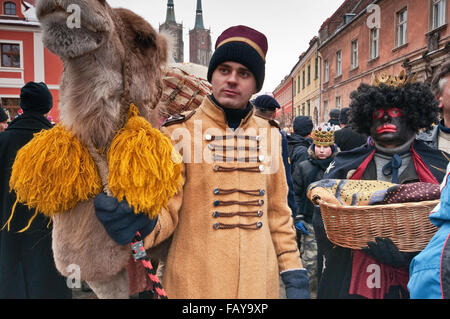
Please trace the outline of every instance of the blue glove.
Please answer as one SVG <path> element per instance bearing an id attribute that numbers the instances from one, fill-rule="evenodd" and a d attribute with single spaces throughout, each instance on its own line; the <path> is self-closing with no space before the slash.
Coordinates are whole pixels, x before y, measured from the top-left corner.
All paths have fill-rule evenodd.
<path id="1" fill-rule="evenodd" d="M 309 280 L 305 269 L 296 269 L 298 270 L 293 270 L 282 272 L 281 275 L 283 282 L 285 286 L 287 299 L 310 299 L 309 286 Z"/>
<path id="2" fill-rule="evenodd" d="M 125 199 L 120 204 L 116 198 L 108 196 L 104 193 L 101 193 L 95 197 L 94 202 L 95 212 L 98 219 L 100 220 L 109 236 L 117 243 L 120 245 L 125 245 L 131 243 L 137 231 L 139 231 L 143 239 L 152 232 L 156 225 L 158 218 L 152 219 L 143 214 L 135 214 Z"/>
<path id="3" fill-rule="evenodd" d="M 302 234 L 309 235 L 310 233 L 306 228 L 303 223 L 302 220 L 299 220 L 296 224 L 296 226 L 295 226 L 297 230 L 301 232 Z"/>

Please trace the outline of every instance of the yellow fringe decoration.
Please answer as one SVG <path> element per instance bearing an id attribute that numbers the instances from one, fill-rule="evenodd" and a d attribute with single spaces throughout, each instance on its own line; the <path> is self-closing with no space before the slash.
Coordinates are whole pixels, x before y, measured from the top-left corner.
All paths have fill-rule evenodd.
<path id="1" fill-rule="evenodd" d="M 22 233 L 29 229 L 31 225 L 32 222 L 38 214 L 38 212 L 36 209 L 34 214 L 30 219 L 26 227 L 19 231 L 18 232 L 18 233 Z"/>
<path id="2" fill-rule="evenodd" d="M 36 134 L 33 139 L 18 151 L 12 169 L 12 173 L 9 185 L 11 190 L 16 192 L 18 202 L 25 203 L 29 208 L 33 208 L 46 216 L 51 217 L 55 214 L 61 213 L 74 207 L 80 201 L 87 200 L 102 191 L 102 183 L 95 164 L 86 147 L 82 145 L 80 141 L 62 126 L 56 126 L 49 130 L 44 130 Z M 11 221 L 15 206 L 7 223 Z"/>
<path id="3" fill-rule="evenodd" d="M 139 115 L 138 107 L 131 103 L 126 124 L 115 136 L 109 149 L 108 158 L 109 171 L 108 182 L 109 188 L 114 196 L 120 201 L 126 198 L 127 202 L 133 207 L 136 213 L 142 212 L 152 218 L 156 217 L 163 207 L 167 207 L 168 200 L 176 194 L 181 184 L 181 155 L 174 150 L 171 141 L 157 129 L 153 128 L 149 122 Z"/>

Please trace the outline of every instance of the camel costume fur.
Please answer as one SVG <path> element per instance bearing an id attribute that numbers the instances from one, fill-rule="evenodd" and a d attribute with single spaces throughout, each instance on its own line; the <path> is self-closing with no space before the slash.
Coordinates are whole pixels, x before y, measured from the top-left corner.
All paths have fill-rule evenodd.
<path id="1" fill-rule="evenodd" d="M 64 66 L 60 87 L 60 126 L 77 139 L 88 152 L 86 162 L 92 159 L 99 178 L 97 187 L 95 180 L 83 181 L 94 187 L 86 197 L 81 199 L 72 207 L 63 206 L 64 212 L 51 214 L 53 221 L 53 248 L 55 264 L 59 272 L 66 277 L 72 275 L 70 265 L 74 264 L 80 267 L 81 279 L 87 282 L 99 298 L 128 298 L 130 294 L 142 291 L 146 285 L 144 272 L 131 259 L 130 246 L 118 246 L 108 235 L 95 215 L 93 197 L 101 191 L 114 195 L 111 191 L 111 158 L 109 154 L 114 139 L 132 116 L 138 114 L 154 126 L 158 124 L 158 114 L 155 110 L 162 93 L 161 73 L 167 59 L 167 40 L 157 33 L 144 19 L 125 9 L 113 9 L 103 0 L 38 0 L 36 10 L 43 29 L 43 40 L 46 47 L 62 59 Z M 81 28 L 67 28 L 67 7 L 71 4 L 79 5 L 81 12 Z M 136 105 L 137 109 L 131 112 L 131 104 Z"/>

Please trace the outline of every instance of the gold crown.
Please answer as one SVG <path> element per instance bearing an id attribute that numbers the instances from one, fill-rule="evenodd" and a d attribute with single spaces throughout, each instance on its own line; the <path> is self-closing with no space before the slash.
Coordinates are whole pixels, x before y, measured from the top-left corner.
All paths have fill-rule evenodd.
<path id="1" fill-rule="evenodd" d="M 417 80 L 417 73 L 413 74 L 414 75 L 406 76 L 405 70 L 402 70 L 399 75 L 395 76 L 396 75 L 389 75 L 385 72 L 383 72 L 376 76 L 372 73 L 372 86 L 380 86 L 380 84 L 384 84 L 388 86 L 395 87 L 400 87 L 405 85 L 409 83 L 411 84 L 416 82 Z"/>
<path id="2" fill-rule="evenodd" d="M 328 126 L 322 126 L 324 127 L 319 127 L 313 130 L 312 136 L 314 144 L 320 146 L 332 146 L 334 143 L 334 135 L 335 131 L 332 127 Z"/>

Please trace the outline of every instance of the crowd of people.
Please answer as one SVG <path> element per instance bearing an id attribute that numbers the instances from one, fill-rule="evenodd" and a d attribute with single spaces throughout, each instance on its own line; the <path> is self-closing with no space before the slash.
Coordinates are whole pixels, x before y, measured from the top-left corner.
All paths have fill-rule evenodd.
<path id="1" fill-rule="evenodd" d="M 121 201 L 104 193 L 97 194 L 94 201 L 96 215 L 110 237 L 120 245 L 129 245 L 138 231 L 147 250 L 171 240 L 163 265 L 162 284 L 169 298 L 183 299 L 198 298 L 278 298 L 283 295 L 290 299 L 327 298 L 450 298 L 450 227 L 448 210 L 450 190 L 447 185 L 450 140 L 450 62 L 443 65 L 430 86 L 411 77 L 401 78 L 393 77 L 391 82 L 362 83 L 351 95 L 351 105 L 340 110 L 332 109 L 328 123 L 315 125 L 309 116 L 299 116 L 294 119 L 291 133 L 286 134 L 273 117 L 280 106 L 273 97 L 266 95 L 250 100 L 263 86 L 268 43 L 264 34 L 246 26 L 239 25 L 227 29 L 218 37 L 208 70 L 208 80 L 212 85 L 212 94 L 206 97 L 198 109 L 167 119 L 159 129 L 176 145 L 180 145 L 180 131 L 187 132 L 194 138 L 186 140 L 179 151 L 182 156 L 182 187 L 157 217 L 152 219 L 134 210 L 125 199 Z M 398 184 L 419 183 L 441 184 L 441 201 L 430 216 L 430 221 L 440 229 L 423 251 L 401 252 L 390 238 L 376 238 L 363 249 L 350 249 L 333 244 L 328 238 L 319 207 L 308 198 L 307 191 L 312 183 L 325 179 L 382 181 Z M 16 152 L 31 139 L 34 133 L 53 127 L 45 116 L 53 105 L 51 95 L 44 83 L 29 82 L 22 88 L 21 99 L 22 114 L 6 126 L 4 115 L 0 114 L 0 162 L 1 226 L 8 222 L 12 229 L 0 231 L 0 298 L 71 298 L 70 290 L 55 269 L 51 252 L 51 225 L 39 214 L 28 231 L 18 234 L 35 212 L 18 203 L 14 220 L 7 221 L 16 199 L 8 184 Z M 381 285 L 369 288 L 364 285 L 369 275 L 365 267 L 370 264 L 381 268 Z M 190 161 L 187 150 L 195 149 L 197 142 L 207 150 L 204 161 Z M 197 122 L 202 122 L 202 133 L 198 134 Z M 260 130 L 274 134 L 265 137 Z"/>

